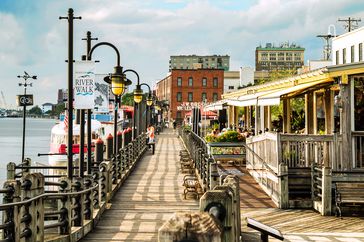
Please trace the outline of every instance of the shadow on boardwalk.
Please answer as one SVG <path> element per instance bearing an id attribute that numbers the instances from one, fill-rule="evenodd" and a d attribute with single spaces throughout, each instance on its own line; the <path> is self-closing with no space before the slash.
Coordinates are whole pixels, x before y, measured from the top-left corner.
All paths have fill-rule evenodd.
<path id="1" fill-rule="evenodd" d="M 142 159 L 132 174 L 114 197 L 108 209 L 103 215 L 97 227 L 83 241 L 91 242 L 116 241 L 158 241 L 158 230 L 164 222 L 168 220 L 175 211 L 198 211 L 198 200 L 183 200 L 182 175 L 179 170 L 179 151 L 183 146 L 175 134 L 168 130 L 157 137 L 156 151 L 153 156 L 149 150 L 146 156 Z M 244 224 L 245 217 L 253 218 L 263 223 L 278 229 L 283 233 L 287 241 L 295 241 L 299 242 L 310 241 L 340 241 L 353 242 L 364 241 L 364 222 L 362 218 L 348 217 L 341 219 L 334 217 L 324 217 L 311 210 L 284 210 L 276 208 L 274 204 L 244 168 L 224 166 L 221 171 L 227 173 L 231 170 L 239 170 L 241 204 L 242 226 L 243 241 L 258 241 L 259 235 Z M 278 241 L 273 239 L 269 241 Z"/>
<path id="2" fill-rule="evenodd" d="M 175 211 L 194 211 L 198 210 L 198 200 L 184 200 L 182 194 L 183 194 L 182 181 L 184 175 L 179 172 L 179 150 L 183 147 L 180 141 L 174 133 L 167 131 L 157 136 L 156 150 L 153 156 L 149 150 L 136 167 L 132 174 L 122 186 L 119 191 L 112 200 L 110 207 L 103 215 L 96 228 L 82 241 L 139 241 L 158 241 L 158 230 L 166 220 L 167 221 Z"/>

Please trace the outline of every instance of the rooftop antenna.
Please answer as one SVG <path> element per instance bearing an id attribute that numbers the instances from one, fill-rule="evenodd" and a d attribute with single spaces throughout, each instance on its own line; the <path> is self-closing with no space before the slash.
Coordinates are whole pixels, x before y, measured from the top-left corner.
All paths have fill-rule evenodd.
<path id="1" fill-rule="evenodd" d="M 361 18 L 355 18 L 349 17 L 346 19 L 340 19 L 339 17 L 338 21 L 341 22 L 345 22 L 344 27 L 344 28 L 348 30 L 348 32 L 350 32 L 358 27 L 358 23 L 361 22 Z"/>
<path id="2" fill-rule="evenodd" d="M 331 52 L 331 44 L 330 40 L 335 37 L 336 37 L 336 29 L 334 25 L 332 24 L 328 26 L 328 34 L 324 35 L 317 35 L 317 37 L 323 38 L 325 42 L 323 49 L 323 60 L 330 60 Z M 333 29 L 333 33 L 332 35 L 331 29 Z"/>

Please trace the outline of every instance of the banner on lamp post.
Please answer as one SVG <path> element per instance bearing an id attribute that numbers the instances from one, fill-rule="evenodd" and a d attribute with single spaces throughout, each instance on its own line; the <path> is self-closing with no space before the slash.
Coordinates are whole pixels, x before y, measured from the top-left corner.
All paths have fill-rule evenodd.
<path id="1" fill-rule="evenodd" d="M 94 109 L 94 102 L 95 80 L 95 75 L 94 71 L 95 69 L 95 65 L 93 61 L 76 61 L 74 71 L 74 109 Z"/>
<path id="2" fill-rule="evenodd" d="M 104 77 L 108 75 L 106 74 L 96 74 L 95 77 L 95 83 L 94 102 L 94 112 L 97 113 L 108 113 L 109 111 L 109 84 L 108 84 L 104 81 Z"/>

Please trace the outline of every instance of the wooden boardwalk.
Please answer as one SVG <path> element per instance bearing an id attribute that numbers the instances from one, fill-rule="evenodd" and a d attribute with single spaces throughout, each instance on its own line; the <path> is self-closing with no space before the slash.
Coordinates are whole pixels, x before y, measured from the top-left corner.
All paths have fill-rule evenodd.
<path id="1" fill-rule="evenodd" d="M 320 241 L 324 242 L 335 241 L 355 242 L 364 241 L 364 217 L 345 217 L 342 219 L 332 216 L 322 216 L 318 213 L 312 210 L 306 209 L 278 209 L 267 195 L 263 192 L 255 181 L 244 168 L 232 166 L 224 166 L 219 168 L 222 172 L 236 174 L 238 175 L 240 183 L 240 201 L 242 224 L 242 228 L 243 242 L 247 241 L 252 242 L 259 241 L 259 234 L 255 231 L 246 227 L 245 218 L 249 217 L 280 230 L 284 236 L 286 241 L 297 242 Z M 270 241 L 278 241 L 271 238 Z"/>
<path id="2" fill-rule="evenodd" d="M 89 242 L 118 241 L 158 241 L 158 230 L 164 222 L 170 218 L 175 211 L 198 211 L 198 201 L 190 199 L 184 201 L 183 196 L 182 180 L 183 176 L 179 170 L 179 150 L 183 147 L 176 135 L 167 130 L 168 133 L 163 133 L 157 137 L 156 152 L 153 156 L 149 151 L 140 162 L 132 174 L 117 193 L 95 229 L 83 241 Z M 248 228 L 245 223 L 245 217 L 249 217 L 280 230 L 285 236 L 285 241 L 299 242 L 314 241 L 334 241 L 355 242 L 364 241 L 364 219 L 360 217 L 345 217 L 341 219 L 332 216 L 324 217 L 312 210 L 283 210 L 276 208 L 274 204 L 244 168 L 229 166 L 220 167 L 221 172 L 237 174 L 240 181 L 241 213 L 242 221 L 242 236 L 244 242 L 253 242 L 258 241 L 258 233 Z M 269 241 L 278 241 L 273 239 Z"/>
<path id="3" fill-rule="evenodd" d="M 157 140 L 155 153 L 153 156 L 149 150 L 146 156 L 139 162 L 132 174 L 122 186 L 119 191 L 112 200 L 110 207 L 102 216 L 100 221 L 94 231 L 85 237 L 82 241 L 90 242 L 115 241 L 126 241 L 130 242 L 135 241 L 158 241 L 158 230 L 166 220 L 167 221 L 175 211 L 198 211 L 198 201 L 192 199 L 184 200 L 182 194 L 183 194 L 182 181 L 184 175 L 179 172 L 179 150 L 183 147 L 181 142 L 176 135 L 168 131 L 157 136 Z"/>

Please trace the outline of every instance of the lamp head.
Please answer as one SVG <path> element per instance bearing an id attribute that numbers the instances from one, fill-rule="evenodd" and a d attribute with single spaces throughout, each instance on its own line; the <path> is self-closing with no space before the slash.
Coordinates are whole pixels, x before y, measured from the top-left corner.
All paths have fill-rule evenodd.
<path id="1" fill-rule="evenodd" d="M 143 91 L 140 86 L 141 85 L 136 85 L 136 89 L 134 89 L 134 102 L 136 103 L 140 103 L 142 101 L 143 95 Z"/>
<path id="2" fill-rule="evenodd" d="M 115 67 L 114 68 L 114 73 L 109 75 L 104 78 L 104 81 L 111 85 L 111 89 L 112 93 L 116 96 L 121 96 L 125 91 L 128 85 L 129 86 L 131 83 L 131 81 L 126 79 L 125 74 L 123 74 L 123 71 L 121 66 L 117 66 Z"/>
<path id="3" fill-rule="evenodd" d="M 150 93 L 149 93 L 147 98 L 146 101 L 147 106 L 151 106 L 153 103 L 153 99 Z"/>

